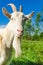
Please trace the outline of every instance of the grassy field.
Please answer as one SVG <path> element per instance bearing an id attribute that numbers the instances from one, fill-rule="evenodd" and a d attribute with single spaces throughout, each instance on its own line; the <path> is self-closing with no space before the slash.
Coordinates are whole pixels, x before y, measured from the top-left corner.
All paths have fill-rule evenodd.
<path id="1" fill-rule="evenodd" d="M 21 57 L 17 58 L 18 59 L 14 58 L 14 52 L 12 52 L 12 57 L 10 61 L 10 64 L 8 65 L 43 65 L 43 41 L 34 41 L 22 40 L 21 44 L 22 48 L 22 53 Z"/>

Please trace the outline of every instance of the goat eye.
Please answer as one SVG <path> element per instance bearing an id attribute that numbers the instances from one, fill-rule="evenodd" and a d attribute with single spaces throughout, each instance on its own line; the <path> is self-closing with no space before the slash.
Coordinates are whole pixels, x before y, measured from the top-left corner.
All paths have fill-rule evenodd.
<path id="1" fill-rule="evenodd" d="M 23 22 L 25 19 L 26 18 L 23 18 Z"/>
<path id="2" fill-rule="evenodd" d="M 13 18 L 10 19 L 13 20 Z"/>
<path id="3" fill-rule="evenodd" d="M 24 15 L 21 16 L 24 17 Z"/>

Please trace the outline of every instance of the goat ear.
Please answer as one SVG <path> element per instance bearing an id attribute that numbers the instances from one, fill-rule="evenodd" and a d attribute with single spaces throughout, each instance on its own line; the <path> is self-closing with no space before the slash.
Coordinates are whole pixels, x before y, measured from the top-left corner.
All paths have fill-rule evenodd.
<path id="1" fill-rule="evenodd" d="M 3 6 L 2 10 L 3 14 L 7 16 L 9 18 L 11 18 L 11 16 Z"/>
<path id="2" fill-rule="evenodd" d="M 33 11 L 29 14 L 24 16 L 28 19 L 30 18 L 34 15 L 34 11 Z"/>

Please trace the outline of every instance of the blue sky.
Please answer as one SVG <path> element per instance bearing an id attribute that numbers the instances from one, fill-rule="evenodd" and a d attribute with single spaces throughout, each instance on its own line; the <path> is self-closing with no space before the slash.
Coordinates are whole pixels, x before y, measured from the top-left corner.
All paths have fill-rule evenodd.
<path id="1" fill-rule="evenodd" d="M 14 3 L 17 8 L 17 10 L 19 10 L 19 6 L 22 5 L 24 14 L 27 14 L 31 12 L 31 11 L 35 11 L 35 12 L 34 16 L 35 16 L 37 12 L 40 12 L 43 6 L 43 0 L 0 0 L 0 25 L 4 25 L 8 23 L 9 21 L 9 19 L 3 15 L 2 11 L 2 7 L 4 7 L 10 12 L 8 13 L 12 13 L 12 10 L 10 6 L 7 6 L 7 4 L 12 3 Z M 33 18 L 34 18 L 34 17 L 33 17 Z"/>

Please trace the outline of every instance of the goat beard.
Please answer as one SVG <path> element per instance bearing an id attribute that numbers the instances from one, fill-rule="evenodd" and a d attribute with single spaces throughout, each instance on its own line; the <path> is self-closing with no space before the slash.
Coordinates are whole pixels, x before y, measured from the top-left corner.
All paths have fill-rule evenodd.
<path id="1" fill-rule="evenodd" d="M 16 58 L 20 56 L 21 54 L 21 48 L 20 43 L 21 41 L 19 40 L 21 39 L 15 36 L 14 38 L 13 45 L 14 49 L 15 47 L 15 56 Z"/>

